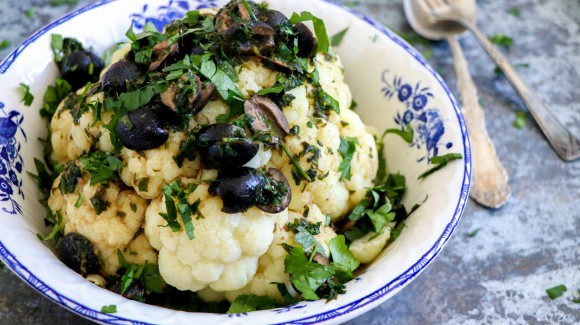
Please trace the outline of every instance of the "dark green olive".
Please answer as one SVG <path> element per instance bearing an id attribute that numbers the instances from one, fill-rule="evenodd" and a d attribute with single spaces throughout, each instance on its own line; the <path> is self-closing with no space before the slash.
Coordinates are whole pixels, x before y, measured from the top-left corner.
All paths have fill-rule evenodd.
<path id="1" fill-rule="evenodd" d="M 73 89 L 78 89 L 90 82 L 96 82 L 99 80 L 99 76 L 104 66 L 103 61 L 95 54 L 89 51 L 79 49 L 71 52 L 63 58 L 59 65 L 59 68 L 63 79 L 67 81 L 71 85 Z"/>
<path id="2" fill-rule="evenodd" d="M 127 85 L 137 80 L 141 75 L 141 69 L 135 62 L 123 60 L 117 62 L 110 66 L 108 70 L 105 72 L 101 86 L 102 91 L 109 95 L 119 94 L 127 91 Z"/>
<path id="3" fill-rule="evenodd" d="M 116 128 L 116 133 L 119 140 L 124 146 L 130 149 L 138 151 L 148 150 L 156 148 L 164 144 L 167 140 L 169 136 L 169 132 L 166 128 L 167 121 L 162 118 L 162 112 L 146 108 L 142 108 L 131 112 L 119 119 Z"/>
<path id="4" fill-rule="evenodd" d="M 302 23 L 297 23 L 294 28 L 297 35 L 298 43 L 298 56 L 302 57 L 311 58 L 315 56 L 317 52 L 318 41 L 317 40 L 310 29 L 306 25 Z"/>
<path id="5" fill-rule="evenodd" d="M 263 175 L 255 169 L 247 167 L 240 167 L 238 168 L 220 172 L 216 181 L 212 182 L 210 186 L 209 193 L 213 195 L 218 195 L 222 199 L 223 205 L 222 212 L 229 213 L 236 213 L 245 211 L 256 204 L 262 197 L 265 184 L 265 179 Z"/>
<path id="6" fill-rule="evenodd" d="M 82 275 L 97 273 L 99 271 L 100 267 L 98 256 L 96 255 L 94 245 L 85 237 L 78 233 L 70 232 L 61 239 L 58 245 L 58 254 L 62 262 L 67 266 L 76 272 Z"/>

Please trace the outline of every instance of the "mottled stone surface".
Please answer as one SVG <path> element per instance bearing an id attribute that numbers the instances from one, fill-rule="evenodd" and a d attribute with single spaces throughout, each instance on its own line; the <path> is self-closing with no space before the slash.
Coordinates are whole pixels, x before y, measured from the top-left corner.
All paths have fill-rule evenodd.
<path id="1" fill-rule="evenodd" d="M 465 36 L 462 43 L 486 113 L 487 127 L 511 179 L 512 197 L 504 207 L 498 210 L 488 210 L 470 202 L 452 240 L 426 271 L 397 295 L 371 311 L 352 320 L 350 324 L 580 324 L 580 304 L 574 304 L 571 299 L 580 296 L 580 162 L 564 163 L 557 158 L 530 116 L 525 129 L 519 130 L 512 126 L 516 111 L 525 109 L 505 79 L 494 74 L 495 66 L 471 36 Z M 529 64 L 518 69 L 522 77 L 575 135 L 580 137 L 580 3 L 576 0 L 521 0 L 503 1 L 481 0 L 478 4 L 478 24 L 486 35 L 503 34 L 513 37 L 514 43 L 505 53 L 514 64 Z M 20 281 L 6 268 L 0 270 L 0 324 L 83 324 L 88 322 L 48 301 Z M 4 57 L 36 29 L 75 8 L 71 6 L 50 7 L 51 0 L 2 0 L 0 8 L 0 40 L 9 39 L 13 46 L 0 51 L 0 57 Z M 410 29 L 404 18 L 401 1 L 386 0 L 344 1 L 344 3 L 397 31 L 408 33 Z M 450 50 L 445 42 L 417 46 L 419 50 L 431 52 L 430 62 L 454 90 L 455 81 Z M 570 289 L 564 296 L 552 301 L 546 296 L 545 289 L 563 283 Z M 513 7 L 519 8 L 519 17 L 508 14 L 507 10 Z M 28 18 L 26 12 L 34 7 L 34 18 Z M 477 229 L 481 229 L 474 238 L 467 235 Z M 93 1 L 79 0 L 78 7 Z"/>

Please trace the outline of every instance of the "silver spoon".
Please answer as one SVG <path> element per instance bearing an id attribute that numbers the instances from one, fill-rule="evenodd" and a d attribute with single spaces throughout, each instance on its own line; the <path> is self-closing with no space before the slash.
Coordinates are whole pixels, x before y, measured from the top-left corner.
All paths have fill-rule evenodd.
<path id="1" fill-rule="evenodd" d="M 497 156 L 496 150 L 486 130 L 484 112 L 479 103 L 476 87 L 469 73 L 468 65 L 455 35 L 465 32 L 465 27 L 452 22 L 444 22 L 433 24 L 427 19 L 428 15 L 412 0 L 404 0 L 404 8 L 407 19 L 414 30 L 423 37 L 434 40 L 446 39 L 450 46 L 452 52 L 457 80 L 457 85 L 463 109 L 463 113 L 471 139 L 473 168 L 471 193 L 470 197 L 483 206 L 497 208 L 503 205 L 507 200 L 511 192 L 508 182 L 508 174 Z M 464 7 L 471 20 L 475 19 L 476 6 L 474 0 L 463 1 Z"/>

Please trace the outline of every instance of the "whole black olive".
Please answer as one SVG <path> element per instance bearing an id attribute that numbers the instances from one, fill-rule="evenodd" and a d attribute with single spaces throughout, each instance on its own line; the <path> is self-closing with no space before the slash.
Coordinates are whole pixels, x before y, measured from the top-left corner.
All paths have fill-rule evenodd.
<path id="1" fill-rule="evenodd" d="M 108 289 L 111 291 L 120 294 L 125 298 L 142 302 L 145 302 L 146 294 L 145 288 L 141 283 L 134 281 L 130 283 L 123 293 L 121 293 L 122 286 L 122 281 L 117 281 L 113 286 Z"/>
<path id="2" fill-rule="evenodd" d="M 78 89 L 85 85 L 88 82 L 96 82 L 99 80 L 99 76 L 104 66 L 103 61 L 96 55 L 90 51 L 82 50 L 75 50 L 63 58 L 59 65 L 59 68 L 63 79 L 64 79 L 71 85 L 73 89 Z"/>
<path id="3" fill-rule="evenodd" d="M 258 152 L 260 145 L 247 139 L 242 139 L 240 140 L 219 142 L 212 145 L 207 148 L 201 150 L 201 160 L 207 167 L 215 169 L 235 168 L 243 165 L 251 160 Z"/>
<path id="4" fill-rule="evenodd" d="M 275 168 L 269 168 L 266 175 L 265 182 L 266 187 L 263 192 L 263 197 L 265 202 L 258 202 L 257 207 L 263 211 L 270 213 L 278 213 L 284 210 L 289 206 L 292 196 L 290 185 L 287 179 L 281 171 Z"/>
<path id="5" fill-rule="evenodd" d="M 165 143 L 169 137 L 169 133 L 165 126 L 167 123 L 161 116 L 161 112 L 154 110 L 145 108 L 141 108 L 131 112 L 119 119 L 116 128 L 116 134 L 121 143 L 126 147 L 133 150 L 140 151 L 153 149 L 158 147 Z"/>
<path id="6" fill-rule="evenodd" d="M 231 124 L 223 123 L 216 123 L 205 126 L 198 131 L 197 137 L 200 144 L 208 146 L 225 138 L 246 138 L 246 132 L 241 128 L 237 126 Z"/>
<path id="7" fill-rule="evenodd" d="M 105 72 L 101 86 L 102 91 L 109 95 L 118 94 L 127 91 L 127 84 L 136 81 L 141 75 L 141 70 L 135 62 L 122 60 L 115 63 Z"/>
<path id="8" fill-rule="evenodd" d="M 263 191 L 265 184 L 265 178 L 260 172 L 252 168 L 246 167 L 242 167 L 231 170 L 220 172 L 216 181 L 212 182 L 209 191 L 211 195 L 218 195 L 222 199 L 223 205 L 222 212 L 229 213 L 236 213 L 245 211 L 252 206 L 256 204 L 263 195 Z"/>
<path id="9" fill-rule="evenodd" d="M 258 14 L 257 17 L 260 20 L 264 22 L 272 27 L 276 29 L 280 26 L 289 23 L 288 19 L 284 14 L 279 11 L 275 10 L 266 10 L 268 11 L 263 11 Z"/>
<path id="10" fill-rule="evenodd" d="M 298 56 L 302 57 L 311 58 L 315 56 L 317 52 L 318 41 L 317 40 L 310 29 L 306 25 L 302 23 L 297 23 L 294 27 L 296 34 L 297 32 L 298 46 Z"/>
<path id="11" fill-rule="evenodd" d="M 63 237 L 60 241 L 57 248 L 60 259 L 64 264 L 76 272 L 82 275 L 97 273 L 100 267 L 98 256 L 96 255 L 94 245 L 85 237 L 78 233 L 70 232 Z"/>

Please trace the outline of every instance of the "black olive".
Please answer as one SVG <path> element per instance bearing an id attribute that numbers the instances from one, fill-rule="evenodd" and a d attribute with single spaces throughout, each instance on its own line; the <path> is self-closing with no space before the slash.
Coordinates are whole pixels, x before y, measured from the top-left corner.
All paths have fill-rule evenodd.
<path id="1" fill-rule="evenodd" d="M 202 161 L 207 167 L 216 169 L 233 168 L 241 166 L 251 160 L 257 153 L 259 149 L 259 145 L 246 138 L 246 132 L 241 128 L 234 125 L 223 123 L 216 123 L 204 127 L 198 131 L 197 138 Z"/>
<path id="2" fill-rule="evenodd" d="M 141 108 L 131 112 L 119 119 L 116 128 L 117 137 L 124 146 L 130 149 L 138 151 L 154 149 L 165 143 L 169 137 L 169 133 L 165 126 L 168 123 L 161 117 L 162 113 L 156 110 Z"/>
<path id="3" fill-rule="evenodd" d="M 75 50 L 63 58 L 59 65 L 59 68 L 63 79 L 65 79 L 72 87 L 74 90 L 80 88 L 89 82 L 96 82 L 99 80 L 99 76 L 104 66 L 103 61 L 96 55 L 90 51 L 82 50 Z"/>
<path id="4" fill-rule="evenodd" d="M 278 27 L 285 24 L 290 23 L 288 19 L 284 14 L 279 11 L 275 10 L 269 10 L 261 12 L 257 15 L 258 19 L 264 22 L 272 27 L 276 29 Z"/>
<path id="5" fill-rule="evenodd" d="M 220 172 L 216 181 L 212 182 L 210 186 L 209 193 L 213 195 L 218 195 L 222 199 L 223 205 L 222 212 L 229 213 L 236 213 L 245 211 L 254 205 L 260 200 L 263 195 L 263 191 L 265 184 L 265 179 L 263 175 L 255 169 L 247 167 L 241 167 L 234 169 Z"/>
<path id="6" fill-rule="evenodd" d="M 61 239 L 58 245 L 58 254 L 62 262 L 67 266 L 76 272 L 82 275 L 97 273 L 100 267 L 98 256 L 96 255 L 94 245 L 85 237 L 78 233 L 70 232 Z"/>
<path id="7" fill-rule="evenodd" d="M 298 44 L 298 56 L 302 57 L 311 58 L 315 56 L 317 52 L 318 41 L 317 40 L 310 29 L 306 25 L 302 23 L 297 23 L 294 28 L 297 34 Z"/>
<path id="8" fill-rule="evenodd" d="M 117 281 L 113 286 L 108 289 L 115 293 L 120 294 L 125 298 L 142 302 L 145 302 L 146 294 L 145 288 L 141 283 L 134 281 L 130 283 L 123 293 L 121 293 L 121 282 Z"/>
<path id="9" fill-rule="evenodd" d="M 231 124 L 223 123 L 216 123 L 205 126 L 198 131 L 197 138 L 201 145 L 207 146 L 219 141 L 220 141 L 224 138 L 246 138 L 246 132 L 241 128 L 237 126 Z"/>
<path id="10" fill-rule="evenodd" d="M 127 84 L 136 81 L 141 75 L 141 70 L 135 62 L 122 60 L 115 63 L 105 72 L 101 86 L 102 91 L 109 95 L 115 94 L 115 93 L 119 94 L 127 91 Z"/>
<path id="11" fill-rule="evenodd" d="M 282 111 L 273 101 L 266 97 L 256 95 L 244 102 L 244 113 L 252 118 L 251 125 L 251 129 L 255 132 L 273 132 L 274 134 L 271 143 L 274 144 L 279 144 L 282 139 L 290 132 L 288 121 Z"/>
<path id="12" fill-rule="evenodd" d="M 263 193 L 263 197 L 266 201 L 262 204 L 258 203 L 257 207 L 263 211 L 270 213 L 278 213 L 284 210 L 289 206 L 292 196 L 290 185 L 288 181 L 282 172 L 275 168 L 269 168 L 266 177 L 266 186 Z"/>
<path id="13" fill-rule="evenodd" d="M 231 53 L 239 53 L 243 55 L 254 55 L 256 50 L 260 53 L 265 53 L 273 49 L 275 46 L 274 36 L 276 35 L 275 29 L 266 23 L 259 21 L 251 21 L 247 23 L 232 23 L 225 32 L 224 35 L 226 37 L 225 50 Z M 247 35 L 248 28 L 252 35 Z"/>
<path id="14" fill-rule="evenodd" d="M 201 161 L 209 168 L 218 169 L 233 168 L 241 166 L 250 161 L 258 152 L 259 148 L 258 144 L 247 139 L 242 139 L 240 140 L 219 142 L 201 150 Z"/>

